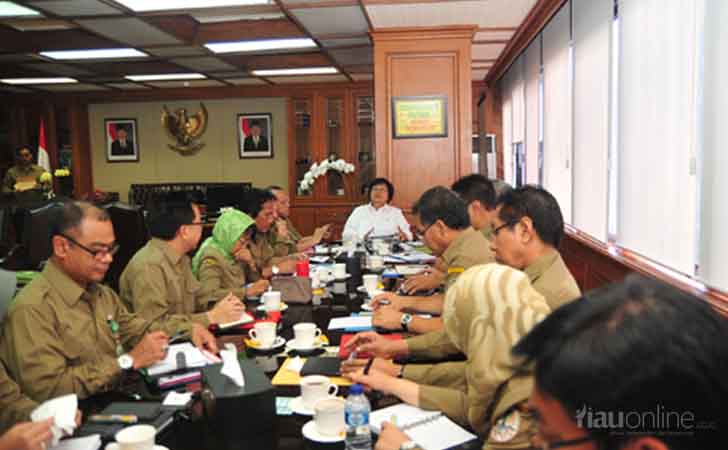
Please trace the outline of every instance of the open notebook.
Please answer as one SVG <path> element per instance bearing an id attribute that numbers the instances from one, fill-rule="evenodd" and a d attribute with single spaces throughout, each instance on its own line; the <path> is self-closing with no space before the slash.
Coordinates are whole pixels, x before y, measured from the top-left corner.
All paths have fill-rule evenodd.
<path id="1" fill-rule="evenodd" d="M 476 436 L 458 425 L 438 411 L 428 411 L 402 403 L 374 411 L 370 414 L 370 424 L 373 431 L 379 435 L 383 422 L 387 421 L 395 423 L 397 427 L 407 434 L 410 438 L 425 450 L 444 450 L 478 438 Z"/>

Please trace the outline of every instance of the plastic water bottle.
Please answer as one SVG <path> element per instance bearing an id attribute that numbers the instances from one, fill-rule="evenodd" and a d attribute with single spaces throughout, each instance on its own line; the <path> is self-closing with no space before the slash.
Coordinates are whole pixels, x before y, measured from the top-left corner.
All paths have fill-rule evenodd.
<path id="1" fill-rule="evenodd" d="M 348 396 L 345 405 L 346 437 L 346 450 L 372 450 L 372 441 L 369 421 L 371 406 L 367 398 L 364 394 L 363 387 L 359 384 L 355 384 L 350 387 Z"/>

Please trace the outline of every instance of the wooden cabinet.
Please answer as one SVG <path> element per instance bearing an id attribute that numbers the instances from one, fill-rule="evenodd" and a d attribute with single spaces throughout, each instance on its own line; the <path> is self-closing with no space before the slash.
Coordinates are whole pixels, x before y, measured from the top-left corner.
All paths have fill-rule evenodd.
<path id="1" fill-rule="evenodd" d="M 290 98 L 288 104 L 290 121 L 293 125 L 289 131 L 289 180 L 291 203 L 291 218 L 302 233 L 309 234 L 317 227 L 326 224 L 333 225 L 333 239 L 340 239 L 344 224 L 352 209 L 365 201 L 363 187 L 375 177 L 376 171 L 374 136 L 374 120 L 373 93 L 371 87 L 356 86 L 352 87 L 325 88 L 307 91 L 300 96 Z M 356 166 L 352 174 L 344 174 L 331 170 L 317 179 L 308 189 L 301 189 L 301 183 L 306 173 L 314 163 L 320 163 L 327 158 L 335 160 L 340 158 Z"/>

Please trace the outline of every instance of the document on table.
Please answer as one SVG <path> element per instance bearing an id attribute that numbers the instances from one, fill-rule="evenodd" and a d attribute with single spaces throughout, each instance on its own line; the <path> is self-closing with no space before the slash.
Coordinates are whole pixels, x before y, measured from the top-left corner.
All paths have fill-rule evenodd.
<path id="1" fill-rule="evenodd" d="M 172 372 L 179 369 L 201 367 L 217 362 L 203 354 L 203 353 L 191 343 L 171 344 L 164 359 L 156 363 L 147 369 L 147 375 L 154 376 Z M 178 360 L 183 360 L 185 364 L 178 364 Z"/>
<path id="2" fill-rule="evenodd" d="M 100 434 L 95 434 L 89 436 L 62 440 L 56 445 L 50 448 L 50 450 L 96 450 L 100 448 L 102 443 Z"/>
<path id="3" fill-rule="evenodd" d="M 454 447 L 477 438 L 476 436 L 458 425 L 439 411 L 427 411 L 420 408 L 402 403 L 374 411 L 370 414 L 370 422 L 372 430 L 376 433 L 380 433 L 383 421 L 388 421 L 392 422 L 422 448 L 426 450 L 442 450 Z"/>
<path id="4" fill-rule="evenodd" d="M 352 316 L 346 317 L 332 318 L 329 323 L 328 330 L 345 329 L 368 329 L 372 328 L 372 316 Z"/>

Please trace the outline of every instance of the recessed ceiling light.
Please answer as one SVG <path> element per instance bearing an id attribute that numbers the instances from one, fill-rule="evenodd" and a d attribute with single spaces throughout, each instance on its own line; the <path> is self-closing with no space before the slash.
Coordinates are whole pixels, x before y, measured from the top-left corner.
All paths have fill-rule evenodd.
<path id="1" fill-rule="evenodd" d="M 273 3 L 269 0 L 150 0 L 116 0 L 116 2 L 121 4 L 134 11 L 140 12 L 147 11 L 173 10 L 190 9 L 197 9 L 221 7 L 235 6 L 258 5 Z"/>
<path id="2" fill-rule="evenodd" d="M 97 59 L 120 58 L 130 58 L 147 57 L 147 54 L 132 48 L 118 48 L 114 49 L 104 49 L 82 50 L 54 51 L 48 51 L 40 52 L 40 55 L 53 59 L 60 60 L 74 60 Z"/>
<path id="3" fill-rule="evenodd" d="M 78 83 L 78 80 L 72 78 L 60 77 L 56 77 L 54 78 L 12 78 L 0 79 L 0 82 L 7 84 L 16 85 L 23 85 L 46 84 L 61 84 Z"/>
<path id="4" fill-rule="evenodd" d="M 142 82 L 147 81 L 157 81 L 180 80 L 206 79 L 205 75 L 198 73 L 180 73 L 176 74 L 164 74 L 142 75 L 128 75 L 124 78 L 134 81 Z"/>
<path id="5" fill-rule="evenodd" d="M 0 1 L 0 17 L 22 17 L 41 16 L 40 13 L 32 9 L 17 4 L 9 1 Z"/>
<path id="6" fill-rule="evenodd" d="M 309 75 L 332 74 L 338 73 L 338 69 L 334 67 L 312 67 L 308 68 L 280 69 L 252 70 L 252 74 L 258 76 L 272 76 L 295 75 Z"/>
<path id="7" fill-rule="evenodd" d="M 291 39 L 280 39 L 260 40 L 229 42 L 209 43 L 204 46 L 215 53 L 251 52 L 271 50 L 286 49 L 316 48 L 316 44 L 311 38 L 293 38 Z"/>

